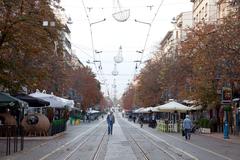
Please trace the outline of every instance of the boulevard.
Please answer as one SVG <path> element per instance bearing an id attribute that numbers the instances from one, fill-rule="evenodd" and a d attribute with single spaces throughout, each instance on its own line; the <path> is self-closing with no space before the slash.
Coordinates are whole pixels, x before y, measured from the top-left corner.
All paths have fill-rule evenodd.
<path id="1" fill-rule="evenodd" d="M 105 118 L 87 123 L 82 123 L 78 126 L 69 126 L 65 132 L 57 136 L 52 139 L 48 139 L 39 137 L 39 139 L 25 139 L 25 146 L 24 150 L 6 157 L 2 156 L 0 159 L 7 160 L 68 160 L 66 159 L 75 160 L 87 160 L 92 159 L 111 160 L 126 159 L 130 160 L 145 159 L 157 160 L 180 159 L 191 160 L 189 159 L 200 160 L 236 160 L 240 155 L 239 151 L 240 145 L 239 143 L 234 143 L 215 138 L 208 136 L 193 134 L 191 140 L 187 141 L 178 133 L 164 133 L 160 132 L 156 129 L 149 128 L 146 124 L 141 129 L 139 124 L 131 122 L 121 116 L 120 113 L 115 113 L 116 121 L 113 130 L 113 135 L 107 135 L 107 126 Z"/>

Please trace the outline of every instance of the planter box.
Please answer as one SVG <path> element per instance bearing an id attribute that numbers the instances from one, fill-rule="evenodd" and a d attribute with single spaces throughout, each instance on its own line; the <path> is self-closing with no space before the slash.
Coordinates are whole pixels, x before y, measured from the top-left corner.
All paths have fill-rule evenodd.
<path id="1" fill-rule="evenodd" d="M 211 133 L 211 129 L 209 128 L 200 128 L 200 133 L 206 134 L 210 134 Z"/>

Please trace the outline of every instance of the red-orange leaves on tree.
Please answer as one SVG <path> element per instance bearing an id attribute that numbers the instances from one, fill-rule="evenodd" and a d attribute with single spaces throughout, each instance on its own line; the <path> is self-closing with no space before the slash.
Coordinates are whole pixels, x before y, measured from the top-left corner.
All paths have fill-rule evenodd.
<path id="1" fill-rule="evenodd" d="M 53 66 L 49 65 L 54 61 L 55 65 L 57 63 L 55 57 L 62 57 L 62 45 L 60 31 L 62 30 L 62 26 L 56 18 L 52 8 L 48 0 L 38 1 L 34 1 L 30 0 L 20 1 L 15 0 L 11 1 L 4 0 L 0 2 L 0 32 L 1 30 L 0 39 L 0 86 L 7 89 L 11 92 L 17 92 L 21 86 L 26 86 L 29 88 L 34 88 L 53 73 L 48 70 Z M 55 27 L 45 27 L 41 24 L 46 20 L 55 22 Z M 58 43 L 57 50 L 55 45 L 57 41 Z"/>

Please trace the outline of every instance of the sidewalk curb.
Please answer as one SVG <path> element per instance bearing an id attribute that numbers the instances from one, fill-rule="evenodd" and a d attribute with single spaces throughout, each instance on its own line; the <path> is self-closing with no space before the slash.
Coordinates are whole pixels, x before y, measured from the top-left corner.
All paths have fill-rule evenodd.
<path id="1" fill-rule="evenodd" d="M 36 137 L 24 137 L 24 140 L 30 141 L 33 140 L 49 140 L 54 139 L 63 135 L 63 133 L 64 135 L 66 131 L 59 133 L 52 136 L 47 136 L 43 137 L 45 136 L 38 137 L 40 136 Z M 0 137 L 0 140 L 4 140 L 7 138 L 5 137 Z M 21 139 L 21 137 L 18 137 L 18 139 Z M 14 137 L 11 137 L 12 140 Z"/>
<path id="2" fill-rule="evenodd" d="M 224 138 L 223 134 L 222 137 L 215 136 L 212 134 L 198 134 L 201 136 L 209 137 L 221 140 L 229 143 L 240 144 L 240 141 L 239 142 L 235 141 L 233 141 L 235 140 L 231 138 L 231 135 L 229 139 L 224 139 Z M 240 140 L 240 136 L 239 139 Z"/>

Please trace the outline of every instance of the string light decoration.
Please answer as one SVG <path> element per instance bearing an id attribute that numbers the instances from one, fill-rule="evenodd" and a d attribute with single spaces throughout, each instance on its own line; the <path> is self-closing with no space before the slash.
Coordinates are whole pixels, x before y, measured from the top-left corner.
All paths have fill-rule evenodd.
<path id="1" fill-rule="evenodd" d="M 112 75 L 115 76 L 119 75 L 118 74 L 117 67 L 116 66 L 116 62 L 114 65 L 114 70 L 112 71 Z"/>
<path id="2" fill-rule="evenodd" d="M 113 9 L 113 13 L 112 15 L 115 20 L 119 22 L 123 22 L 127 21 L 130 16 L 130 9 L 126 9 L 122 7 L 119 0 L 114 0 Z"/>
<path id="3" fill-rule="evenodd" d="M 114 57 L 114 61 L 115 63 L 119 63 L 123 62 L 122 50 L 122 46 L 120 46 L 119 49 L 118 54 Z"/>

